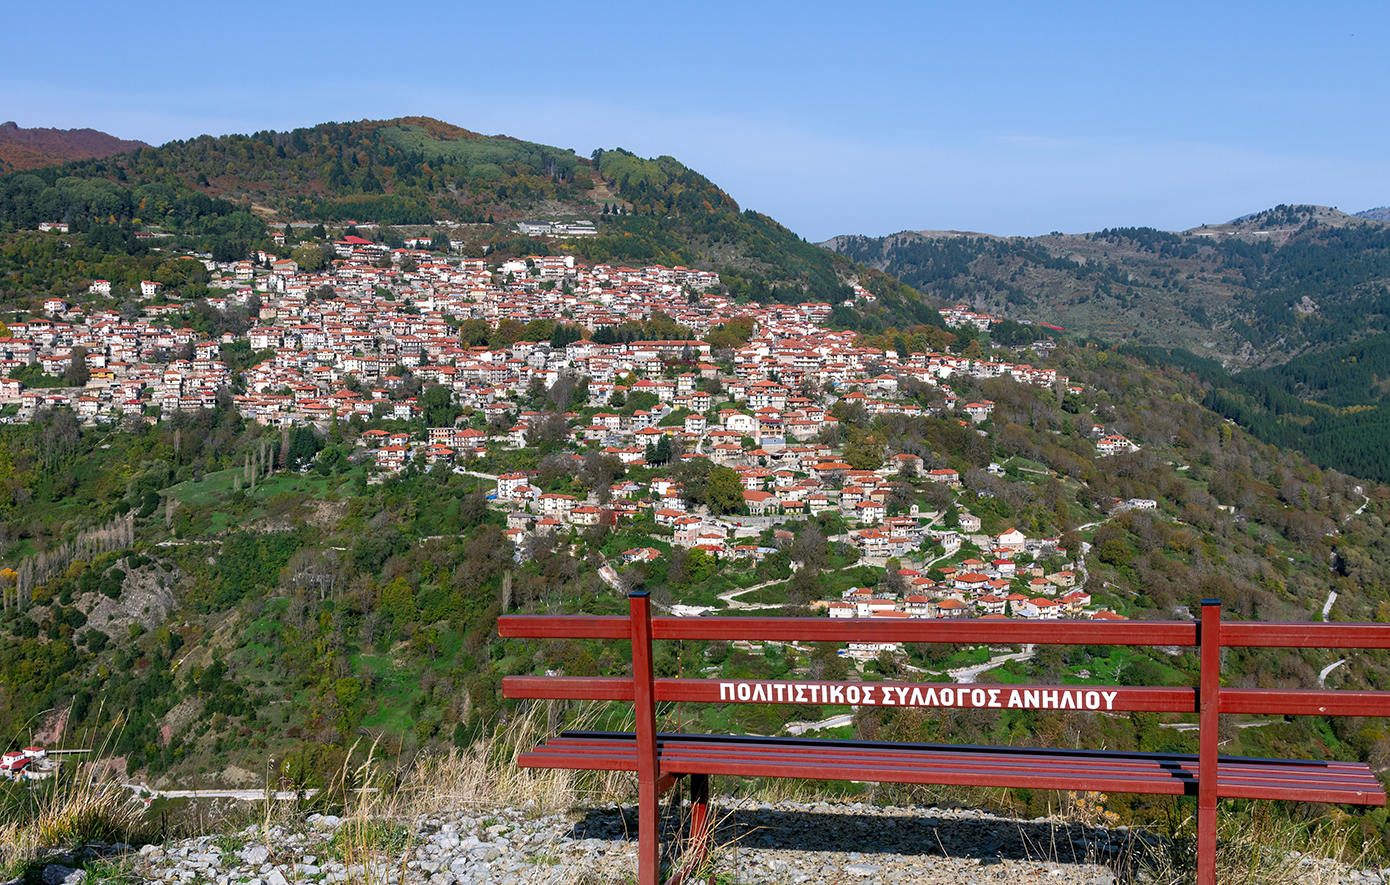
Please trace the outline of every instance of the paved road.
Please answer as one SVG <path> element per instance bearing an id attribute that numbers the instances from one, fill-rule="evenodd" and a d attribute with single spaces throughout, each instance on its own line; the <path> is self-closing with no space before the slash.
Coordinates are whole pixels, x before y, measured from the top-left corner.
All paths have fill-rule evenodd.
<path id="1" fill-rule="evenodd" d="M 853 720 L 853 714 L 842 714 L 818 722 L 810 723 L 801 722 L 788 724 L 785 728 L 790 735 L 800 735 L 807 732 L 839 727 L 851 724 Z"/>
<path id="2" fill-rule="evenodd" d="M 738 609 L 754 610 L 780 608 L 785 606 L 781 603 L 744 603 L 737 600 L 738 596 L 773 585 L 785 583 L 791 579 L 787 578 L 768 581 L 745 588 L 737 589 L 720 594 L 718 598 L 724 601 L 729 608 Z M 865 563 L 861 561 L 836 569 L 827 570 L 822 574 L 828 574 L 850 568 L 855 568 Z"/>
<path id="3" fill-rule="evenodd" d="M 1318 683 L 1320 688 L 1325 687 L 1325 681 L 1328 675 L 1335 669 L 1341 665 L 1347 663 L 1346 659 L 1341 659 L 1323 668 L 1320 672 L 1318 678 Z"/>
<path id="4" fill-rule="evenodd" d="M 947 671 L 954 682 L 966 684 L 973 683 L 979 675 L 990 670 L 998 668 L 1011 661 L 1019 661 L 1032 659 L 1035 655 L 1035 650 L 1032 646 L 1028 646 L 1021 652 L 993 656 L 988 663 Z"/>
<path id="5" fill-rule="evenodd" d="M 495 483 L 498 479 L 498 475 L 466 470 L 455 468 L 453 472 L 459 475 L 464 475 L 491 480 Z"/>
<path id="6" fill-rule="evenodd" d="M 1352 518 L 1363 513 L 1369 504 L 1371 499 L 1367 496 L 1363 494 L 1364 502 L 1357 510 L 1350 514 L 1342 520 L 1343 524 Z"/>
<path id="7" fill-rule="evenodd" d="M 790 579 L 779 579 L 765 582 L 748 587 L 734 590 L 719 595 L 719 599 L 723 600 L 730 609 L 753 610 L 771 609 L 784 607 L 783 603 L 745 603 L 738 600 L 738 596 L 771 586 L 784 583 Z"/>
<path id="8" fill-rule="evenodd" d="M 1185 732 L 1190 731 L 1198 731 L 1201 726 L 1197 723 L 1160 723 L 1159 727 Z M 1236 723 L 1234 727 L 1241 729 L 1260 727 L 1274 724 L 1274 721 L 1255 721 L 1257 722 Z"/>

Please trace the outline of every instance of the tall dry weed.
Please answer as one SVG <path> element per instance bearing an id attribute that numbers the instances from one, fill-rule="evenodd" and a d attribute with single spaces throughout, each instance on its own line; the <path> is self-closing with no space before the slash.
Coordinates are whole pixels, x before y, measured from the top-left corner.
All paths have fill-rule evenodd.
<path id="1" fill-rule="evenodd" d="M 468 748 L 421 754 L 407 761 L 384 754 L 379 740 L 368 746 L 355 745 L 346 756 L 346 762 L 325 791 L 330 805 L 341 810 L 341 819 L 329 843 L 329 852 L 343 861 L 353 882 L 384 883 L 402 875 L 415 850 L 417 837 L 416 821 L 470 809 L 522 808 L 540 815 L 567 811 L 580 804 L 607 804 L 632 798 L 635 792 L 633 775 L 620 772 L 586 772 L 520 768 L 517 759 L 549 736 L 547 710 L 540 704 L 524 708 L 488 738 L 480 739 Z M 277 827 L 294 826 L 293 817 L 304 811 L 266 795 L 259 835 L 273 851 L 271 835 Z M 599 708 L 589 708 L 569 725 L 583 730 L 598 722 Z"/>
<path id="2" fill-rule="evenodd" d="M 1217 880 L 1225 885 L 1339 885 L 1348 869 L 1363 867 L 1370 858 L 1367 846 L 1359 842 L 1359 829 L 1338 814 L 1314 821 L 1296 821 L 1275 811 L 1269 803 L 1254 803 L 1239 812 L 1223 812 L 1218 819 Z M 1195 881 L 1195 842 L 1190 836 L 1195 830 L 1195 819 L 1184 820 L 1175 837 L 1159 840 L 1133 858 L 1154 885 L 1185 885 Z"/>
<path id="3" fill-rule="evenodd" d="M 541 705 L 532 705 L 514 716 L 489 738 L 481 739 L 468 748 L 419 757 L 410 764 L 397 789 L 415 815 L 465 807 L 514 807 L 545 813 L 566 811 L 581 803 L 602 805 L 634 796 L 636 783 L 630 773 L 520 768 L 518 758 L 549 737 L 546 709 Z M 567 727 L 578 730 L 590 729 L 600 718 L 600 707 L 586 707 Z"/>
<path id="4" fill-rule="evenodd" d="M 131 843 L 141 840 L 147 833 L 143 804 L 114 778 L 108 777 L 104 764 L 85 765 L 86 771 L 61 772 L 31 786 L 33 792 L 17 800 L 0 820 L 0 871 L 8 877 L 22 873 L 47 850 L 76 848 L 90 842 Z"/>

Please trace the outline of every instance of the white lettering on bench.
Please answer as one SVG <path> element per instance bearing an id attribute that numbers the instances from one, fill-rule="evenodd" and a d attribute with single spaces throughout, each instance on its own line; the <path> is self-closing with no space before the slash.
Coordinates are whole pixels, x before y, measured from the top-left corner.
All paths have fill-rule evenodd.
<path id="1" fill-rule="evenodd" d="M 799 683 L 775 681 L 739 682 L 719 682 L 719 699 L 750 702 L 808 704 L 910 706 L 915 707 L 959 707 L 1073 710 L 1113 710 L 1118 691 L 1075 689 L 1008 689 L 1007 700 L 1003 696 L 1005 689 L 949 686 Z"/>

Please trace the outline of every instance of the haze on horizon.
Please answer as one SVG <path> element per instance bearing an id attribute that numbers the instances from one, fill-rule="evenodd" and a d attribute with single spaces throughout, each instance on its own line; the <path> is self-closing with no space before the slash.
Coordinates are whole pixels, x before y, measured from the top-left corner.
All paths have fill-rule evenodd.
<path id="1" fill-rule="evenodd" d="M 669 153 L 728 190 L 742 206 L 765 212 L 814 242 L 847 232 L 880 235 L 906 229 L 951 229 L 1026 235 L 1129 225 L 1184 229 L 1284 203 L 1317 203 L 1353 212 L 1390 203 L 1388 91 L 1379 56 L 1390 35 L 1390 8 L 1363 0 L 1317 9 L 1289 2 L 1223 7 L 1187 2 L 1143 9 L 1080 2 L 1060 11 L 1021 2 L 966 9 L 956 4 L 887 2 L 853 13 L 830 3 L 563 4 L 542 0 L 509 17 L 505 6 L 466 3 L 367 16 L 341 4 L 244 2 L 231 17 L 223 7 L 151 2 L 116 7 L 83 0 L 69 6 L 59 35 L 46 8 L 29 4 L 6 10 L 12 33 L 52 36 L 15 42 L 0 67 L 0 116 L 26 127 L 94 128 L 156 144 L 204 134 L 282 130 L 334 121 L 426 114 L 470 129 L 577 149 L 624 147 L 646 157 Z"/>

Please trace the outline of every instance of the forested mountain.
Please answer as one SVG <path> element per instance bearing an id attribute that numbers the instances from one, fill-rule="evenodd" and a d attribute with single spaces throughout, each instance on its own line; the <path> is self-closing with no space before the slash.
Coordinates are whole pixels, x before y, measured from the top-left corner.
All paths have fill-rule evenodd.
<path id="1" fill-rule="evenodd" d="M 449 221 L 448 237 L 459 241 L 468 255 L 503 250 L 518 254 L 573 253 L 587 261 L 667 264 L 719 270 L 734 292 L 761 301 L 843 300 L 851 292 L 844 282 L 854 277 L 878 292 L 906 304 L 912 296 L 891 280 L 813 246 L 763 214 L 741 210 L 731 196 L 669 156 L 646 160 L 618 148 L 579 158 L 572 151 L 502 136 L 488 137 L 429 118 L 329 123 L 294 131 L 199 137 L 100 160 L 91 160 L 0 177 L 0 223 L 24 230 L 45 221 L 69 222 L 79 232 L 101 227 L 103 242 L 145 228 L 186 237 L 182 244 L 228 256 L 268 241 L 268 228 L 301 221 L 343 224 L 352 221 L 432 228 Z M 517 220 L 593 220 L 599 235 L 565 242 L 528 239 L 517 234 Z"/>
<path id="2" fill-rule="evenodd" d="M 1298 354 L 1346 343 L 1390 327 L 1390 225 L 1321 207 L 1281 206 L 1227 223 L 1173 233 L 1147 228 L 1118 228 L 1077 235 L 1055 234 L 1030 238 L 944 232 L 905 232 L 881 238 L 843 236 L 824 243 L 828 248 L 891 274 L 929 296 L 1018 319 L 1055 324 L 1083 337 L 1186 349 L 1234 369 L 1277 365 Z"/>
<path id="3" fill-rule="evenodd" d="M 26 170 L 58 165 L 74 160 L 90 158 L 102 158 L 148 146 L 142 141 L 121 139 L 90 128 L 65 130 L 50 128 L 23 128 L 11 121 L 0 124 L 0 173 Z"/>
<path id="4" fill-rule="evenodd" d="M 1381 480 L 1390 480 L 1390 453 L 1383 444 L 1390 417 L 1384 406 L 1384 355 L 1390 343 L 1390 226 L 1366 212 L 1363 219 L 1320 206 L 1281 206 L 1226 223 L 1173 233 L 1146 228 L 1108 229 L 1089 234 L 1015 238 L 947 232 L 906 232 L 882 238 L 841 236 L 823 245 L 895 276 L 926 294 L 1012 319 L 1061 326 L 1069 336 L 1125 347 L 1146 360 L 1195 370 L 1214 387 L 1206 402 L 1269 442 L 1306 452 L 1317 463 Z"/>

